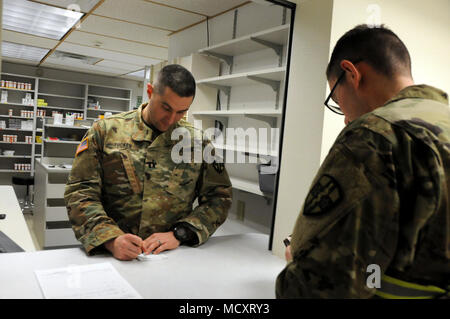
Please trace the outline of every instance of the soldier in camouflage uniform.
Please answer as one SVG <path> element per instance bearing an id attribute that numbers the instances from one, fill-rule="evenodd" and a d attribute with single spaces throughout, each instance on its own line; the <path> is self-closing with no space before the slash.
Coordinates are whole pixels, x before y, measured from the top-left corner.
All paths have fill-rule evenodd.
<path id="1" fill-rule="evenodd" d="M 277 278 L 276 292 L 277 298 L 448 298 L 450 271 L 450 113 L 447 94 L 440 90 L 426 85 L 413 85 L 409 54 L 401 40 L 385 27 L 372 28 L 362 25 L 346 33 L 336 44 L 326 73 L 331 89 L 330 97 L 340 106 L 327 106 L 338 113 L 342 110 L 347 125 L 337 138 L 314 180 L 295 225 L 290 246 L 291 260 Z M 374 272 L 369 270 L 374 265 L 380 268 L 380 282 L 368 280 Z"/>
<path id="2" fill-rule="evenodd" d="M 132 260 L 142 253 L 159 253 L 164 250 L 177 248 L 181 244 L 196 246 L 203 244 L 225 220 L 231 203 L 231 184 L 227 173 L 220 161 L 209 163 L 203 160 L 175 163 L 172 157 L 172 150 L 182 137 L 172 141 L 172 131 L 183 127 L 190 135 L 188 143 L 193 151 L 195 146 L 205 147 L 211 143 L 203 138 L 201 130 L 196 129 L 180 118 L 186 113 L 195 95 L 195 81 L 189 71 L 178 65 L 168 65 L 161 70 L 154 86 L 148 85 L 149 103 L 141 105 L 138 110 L 126 112 L 95 122 L 78 147 L 72 170 L 65 191 L 65 200 L 70 220 L 77 239 L 81 242 L 89 255 L 106 247 L 119 260 Z M 193 209 L 193 203 L 198 198 L 198 206 Z"/>

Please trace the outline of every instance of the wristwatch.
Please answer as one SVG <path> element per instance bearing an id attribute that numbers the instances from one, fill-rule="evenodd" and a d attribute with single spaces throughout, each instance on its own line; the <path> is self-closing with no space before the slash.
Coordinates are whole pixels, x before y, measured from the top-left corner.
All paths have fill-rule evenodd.
<path id="1" fill-rule="evenodd" d="M 175 238 L 182 244 L 188 241 L 191 237 L 186 227 L 181 225 L 178 225 L 174 227 L 173 232 Z"/>

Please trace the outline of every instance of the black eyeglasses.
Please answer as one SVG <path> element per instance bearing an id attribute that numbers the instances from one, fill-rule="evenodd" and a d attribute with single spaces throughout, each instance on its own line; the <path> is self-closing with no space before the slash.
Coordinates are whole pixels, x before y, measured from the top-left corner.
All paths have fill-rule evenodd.
<path id="1" fill-rule="evenodd" d="M 337 104 L 333 99 L 332 97 L 335 90 L 337 86 L 344 76 L 346 74 L 345 73 L 344 69 L 338 78 L 338 79 L 331 90 L 331 91 L 324 103 L 325 106 L 331 111 L 339 115 L 345 115 Z M 331 104 L 330 101 L 331 100 L 334 103 L 336 104 Z"/>
<path id="2" fill-rule="evenodd" d="M 345 70 L 344 69 L 338 78 L 330 93 L 324 103 L 325 106 L 330 110 L 335 113 L 339 115 L 345 115 L 337 104 L 333 99 L 332 97 L 335 90 L 340 81 L 344 78 L 345 74 Z M 364 59 L 358 59 L 354 62 L 353 63 L 354 65 L 362 61 Z M 332 103 L 336 103 L 335 104 L 331 104 L 330 101 L 331 99 Z"/>

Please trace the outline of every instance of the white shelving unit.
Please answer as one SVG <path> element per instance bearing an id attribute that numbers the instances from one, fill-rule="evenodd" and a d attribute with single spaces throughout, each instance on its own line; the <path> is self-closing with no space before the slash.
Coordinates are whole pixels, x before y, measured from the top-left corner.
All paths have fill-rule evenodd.
<path id="1" fill-rule="evenodd" d="M 239 85 L 242 86 L 252 84 L 260 79 L 273 81 L 275 86 L 276 82 L 281 82 L 284 78 L 286 69 L 285 67 L 279 67 L 275 68 L 270 68 L 262 70 L 246 72 L 215 77 L 205 79 L 197 81 L 197 84 L 208 84 L 226 86 L 230 87 Z"/>
<path id="2" fill-rule="evenodd" d="M 286 24 L 255 33 L 231 40 L 199 50 L 199 53 L 207 53 L 219 54 L 232 57 L 261 50 L 265 45 L 257 41 L 260 40 L 265 41 L 274 45 L 278 45 L 280 48 L 286 44 L 288 40 L 289 30 L 290 24 Z"/>
<path id="3" fill-rule="evenodd" d="M 46 119 L 44 123 L 43 136 L 43 143 L 41 157 L 50 158 L 66 158 L 73 159 L 75 155 L 76 149 L 88 129 L 92 126 L 92 122 L 88 120 L 75 120 L 73 125 L 55 125 L 52 119 Z M 50 138 L 57 138 L 60 140 L 53 140 Z"/>
<path id="4" fill-rule="evenodd" d="M 265 196 L 265 194 L 260 190 L 259 185 L 258 185 L 253 182 L 243 179 L 237 177 L 231 176 L 230 179 L 233 186 L 233 188 L 243 191 L 261 196 Z"/>
<path id="5" fill-rule="evenodd" d="M 121 88 L 104 86 L 94 85 L 88 85 L 87 88 L 86 98 L 87 102 L 86 114 L 86 118 L 92 119 L 93 118 L 98 118 L 98 116 L 108 112 L 115 114 L 131 110 L 131 90 Z M 96 103 L 99 103 L 101 107 L 100 109 L 94 109 L 91 105 Z"/>
<path id="6" fill-rule="evenodd" d="M 290 27 L 288 23 L 260 31 L 204 48 L 190 56 L 190 68 L 197 82 L 198 93 L 188 115 L 188 121 L 202 120 L 203 129 L 217 126 L 219 121 L 223 128 L 254 128 L 279 129 L 283 112 L 281 105 L 283 98 L 283 91 L 286 74 L 286 60 L 285 56 L 288 43 Z M 225 133 L 223 143 L 213 142 L 216 149 L 221 150 L 227 157 L 231 153 L 242 153 L 246 156 L 266 159 L 257 163 L 267 163 L 267 159 L 278 157 L 279 140 L 274 140 L 269 136 L 270 142 L 263 146 L 259 145 L 259 135 L 257 145 L 248 145 L 244 136 L 240 142 L 228 141 Z M 269 198 L 272 194 L 261 192 L 259 183 L 258 166 L 250 160 L 246 163 L 226 164 L 227 169 L 234 189 Z M 263 61 L 258 64 L 257 59 Z"/>
<path id="7" fill-rule="evenodd" d="M 22 103 L 22 99 L 29 95 L 32 99 L 36 100 L 37 84 L 37 78 L 8 73 L 1 73 L 1 79 L 7 81 L 11 81 L 31 84 L 31 90 L 17 89 L 13 88 L 1 87 L 0 91 L 6 91 L 8 95 L 7 99 L 4 103 L 0 103 L 0 121 L 4 121 L 6 125 L 6 129 L 0 129 L 0 184 L 11 184 L 11 176 L 15 174 L 33 174 L 33 159 L 35 148 L 34 143 L 31 143 L 25 142 L 26 136 L 31 136 L 34 142 L 34 129 L 25 129 L 13 127 L 13 122 L 19 121 L 21 126 L 23 121 L 33 121 L 33 127 L 35 127 L 35 118 L 21 116 L 21 111 L 35 111 L 35 104 L 30 105 Z M 14 170 L 14 164 L 31 164 L 32 169 L 25 171 Z M 17 142 L 3 141 L 3 135 L 17 135 Z M 15 152 L 13 156 L 7 156 L 2 153 L 6 150 L 12 150 Z M 12 115 L 8 115 L 11 110 Z"/>
<path id="8" fill-rule="evenodd" d="M 8 128 L 0 130 L 0 174 L 0 183 L 10 182 L 10 178 L 2 173 L 25 173 L 13 169 L 15 163 L 31 163 L 32 169 L 26 172 L 34 176 L 34 159 L 41 157 L 46 145 L 53 145 L 60 144 L 66 152 L 68 147 L 75 148 L 79 142 L 62 141 L 55 143 L 51 141 L 37 142 L 36 137 L 42 137 L 44 130 L 44 122 L 52 119 L 51 114 L 55 111 L 63 114 L 70 113 L 80 113 L 84 120 L 88 120 L 90 124 L 106 112 L 110 112 L 114 114 L 131 110 L 131 89 L 104 86 L 39 77 L 33 77 L 7 73 L 1 73 L 2 80 L 28 83 L 32 83 L 32 90 L 26 90 L 10 88 L 0 88 L 8 92 L 8 99 L 6 103 L 0 103 L 0 121 L 5 121 Z M 9 120 L 33 121 L 33 129 L 29 130 L 9 128 Z M 99 101 L 101 109 L 96 111 L 88 108 L 88 98 L 94 98 Z M 4 134 L 18 135 L 18 143 L 3 142 Z M 21 103 L 27 93 L 31 94 L 33 105 L 28 105 Z M 33 118 L 20 116 L 20 110 L 33 111 Z M 4 150 L 16 150 L 15 157 L 2 156 Z M 25 136 L 32 136 L 32 144 L 24 143 Z M 44 99 L 47 104 L 46 106 L 38 105 L 38 99 Z M 46 112 L 44 116 L 36 116 L 38 110 Z M 9 116 L 9 109 L 13 110 L 13 115 Z M 65 130 L 70 128 L 63 126 L 60 130 Z"/>

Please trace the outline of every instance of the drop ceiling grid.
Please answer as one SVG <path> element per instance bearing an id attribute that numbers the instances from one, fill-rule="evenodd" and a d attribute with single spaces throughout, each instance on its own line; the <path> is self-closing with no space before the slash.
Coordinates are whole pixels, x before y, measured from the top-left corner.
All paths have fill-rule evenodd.
<path id="1" fill-rule="evenodd" d="M 103 71 L 122 75 L 124 70 L 136 71 L 146 65 L 156 64 L 168 58 L 168 52 L 169 34 L 190 25 L 204 20 L 206 15 L 215 15 L 248 1 L 241 0 L 170 0 L 166 1 L 150 0 L 107 0 L 82 22 L 81 28 L 72 32 L 59 46 L 57 50 L 96 57 L 105 59 L 95 65 L 79 65 L 78 68 L 88 69 L 90 72 Z M 50 39 L 3 30 L 3 40 L 52 49 L 59 42 Z M 30 0 L 37 3 L 46 4 L 65 9 L 74 0 Z M 77 0 L 82 12 L 88 12 L 99 1 L 93 0 Z M 50 56 L 43 66 L 62 66 Z M 101 42 L 101 48 L 94 47 L 97 41 Z M 128 24 L 125 28 L 124 23 Z"/>
<path id="2" fill-rule="evenodd" d="M 74 31 L 67 38 L 64 43 L 69 43 L 87 46 L 96 47 L 96 43 L 101 43 L 99 48 L 112 51 L 138 55 L 161 60 L 166 60 L 168 55 L 168 49 L 160 47 L 148 45 L 146 44 L 116 39 L 109 37 Z"/>
<path id="3" fill-rule="evenodd" d="M 157 3 L 191 11 L 196 12 L 210 17 L 248 1 L 245 0 L 190 0 L 152 0 L 148 2 L 152 2 Z"/>
<path id="4" fill-rule="evenodd" d="M 182 28 L 186 26 L 200 21 L 204 19 L 204 17 L 196 14 L 186 12 L 145 1 L 139 0 L 129 0 L 125 1 L 121 0 L 108 0 L 95 10 L 95 14 L 104 16 L 111 17 L 142 24 L 153 25 L 169 30 L 174 31 Z"/>
<path id="5" fill-rule="evenodd" d="M 169 44 L 169 40 L 168 36 L 171 31 L 160 30 L 132 23 L 123 22 L 102 17 L 94 13 L 85 20 L 77 31 L 84 32 L 90 32 L 102 35 L 131 40 L 139 42 L 145 42 L 150 45 L 153 44 L 162 46 L 167 48 Z"/>
<path id="6" fill-rule="evenodd" d="M 127 73 L 135 71 L 139 66 L 134 65 L 125 63 L 106 60 L 102 60 L 94 65 L 87 64 L 80 61 L 72 61 L 67 62 L 63 64 L 72 68 L 80 69 L 95 70 L 109 72 L 116 75 Z M 57 65 L 55 64 L 61 65 L 61 61 L 57 58 L 53 57 L 49 57 L 42 66 Z"/>
<path id="7" fill-rule="evenodd" d="M 73 5 L 76 4 L 80 7 L 80 12 L 84 13 L 88 12 L 95 6 L 98 1 L 99 0 L 29 0 L 29 1 L 37 3 L 45 4 L 50 5 L 52 6 L 66 9 L 70 6 L 74 9 Z"/>
<path id="8" fill-rule="evenodd" d="M 64 65 L 48 62 L 49 58 L 44 62 L 42 66 L 50 68 L 54 68 L 64 70 L 87 73 L 106 76 L 114 77 L 126 73 L 122 71 L 124 70 L 113 69 L 104 67 L 100 67 L 96 65 L 81 65 L 75 69 L 74 68 L 73 66 L 69 65 Z"/>
<path id="9" fill-rule="evenodd" d="M 68 52 L 101 58 L 108 60 L 128 63 L 142 66 L 156 64 L 162 61 L 158 59 L 147 58 L 148 57 L 122 53 L 108 50 L 104 50 L 100 48 L 90 47 L 64 42 L 58 47 L 58 50 Z"/>
<path id="10" fill-rule="evenodd" d="M 19 32 L 3 29 L 2 32 L 2 41 L 12 42 L 20 44 L 24 44 L 42 48 L 51 49 L 60 41 L 51 39 Z"/>

